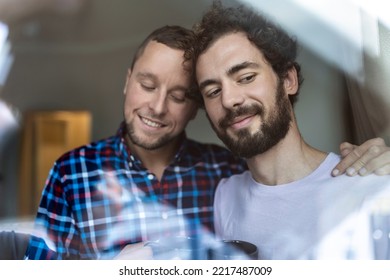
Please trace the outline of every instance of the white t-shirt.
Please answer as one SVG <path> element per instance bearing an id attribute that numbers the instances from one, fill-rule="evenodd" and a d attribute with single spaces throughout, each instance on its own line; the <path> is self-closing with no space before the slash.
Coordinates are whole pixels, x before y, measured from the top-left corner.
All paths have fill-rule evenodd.
<path id="1" fill-rule="evenodd" d="M 381 176 L 371 175 L 363 177 L 357 176 L 351 177 L 344 175 L 336 177 L 331 177 L 331 171 L 340 159 L 338 155 L 330 153 L 317 169 L 302 179 L 291 183 L 274 186 L 263 185 L 255 181 L 249 171 L 222 180 L 217 188 L 214 205 L 216 234 L 223 239 L 232 239 L 248 241 L 257 245 L 260 259 L 367 259 L 390 258 L 390 176 Z M 388 252 L 379 249 L 388 244 Z M 384 219 L 377 219 L 378 215 Z M 377 230 L 382 232 L 381 237 Z"/>

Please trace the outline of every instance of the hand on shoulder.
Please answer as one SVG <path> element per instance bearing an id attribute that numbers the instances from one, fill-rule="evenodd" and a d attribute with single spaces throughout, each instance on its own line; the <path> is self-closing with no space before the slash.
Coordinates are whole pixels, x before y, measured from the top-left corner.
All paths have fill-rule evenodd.
<path id="1" fill-rule="evenodd" d="M 333 176 L 337 176 L 345 173 L 350 176 L 360 175 L 363 176 L 368 175 L 373 173 L 379 175 L 390 175 L 390 149 L 382 138 L 374 138 L 369 140 L 368 140 L 359 146 L 346 142 L 345 142 L 340 145 L 340 151 L 342 159 L 338 165 L 334 169 L 332 173 Z"/>

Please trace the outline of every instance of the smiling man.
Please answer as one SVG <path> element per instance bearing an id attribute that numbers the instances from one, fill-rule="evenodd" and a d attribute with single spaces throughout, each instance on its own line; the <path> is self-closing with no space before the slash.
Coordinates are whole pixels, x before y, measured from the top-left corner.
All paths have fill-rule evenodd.
<path id="1" fill-rule="evenodd" d="M 125 96 L 124 111 L 127 132 L 126 137 L 129 148 L 142 159 L 143 164 L 160 180 L 165 169 L 178 149 L 182 141 L 181 137 L 188 122 L 195 117 L 198 109 L 196 103 L 187 98 L 187 92 L 190 82 L 190 78 L 185 67 L 189 68 L 189 62 L 181 67 L 177 66 L 183 64 L 183 51 L 171 48 L 156 41 L 151 41 L 145 48 L 132 69 L 128 73 L 124 92 Z M 164 65 L 164 71 L 161 71 L 161 65 Z"/>
<path id="2" fill-rule="evenodd" d="M 257 245 L 260 259 L 346 258 L 369 259 L 378 257 L 373 246 L 376 241 L 371 234 L 376 228 L 370 225 L 375 215 L 375 206 L 380 202 L 390 204 L 390 177 L 373 175 L 362 177 L 339 176 L 334 178 L 331 171 L 340 159 L 339 155 L 318 150 L 305 142 L 299 131 L 293 108 L 302 80 L 300 65 L 296 61 L 296 41 L 276 25 L 244 6 L 226 8 L 217 1 L 194 28 L 198 38 L 195 53 L 196 77 L 208 117 L 216 133 L 233 153 L 246 159 L 250 171 L 221 180 L 217 188 L 214 207 L 216 232 L 223 239 L 248 241 Z M 384 162 L 381 171 L 386 171 L 390 166 Z M 390 217 L 390 212 L 384 212 L 384 217 Z M 386 148 L 384 155 L 390 153 Z"/>

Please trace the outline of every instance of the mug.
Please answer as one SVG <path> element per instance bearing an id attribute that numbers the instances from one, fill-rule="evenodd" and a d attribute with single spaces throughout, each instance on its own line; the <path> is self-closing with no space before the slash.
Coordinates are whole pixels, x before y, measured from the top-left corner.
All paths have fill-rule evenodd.
<path id="1" fill-rule="evenodd" d="M 220 240 L 219 245 L 212 249 L 208 253 L 208 259 L 215 260 L 254 260 L 258 259 L 258 251 L 257 246 L 249 242 L 240 240 Z"/>

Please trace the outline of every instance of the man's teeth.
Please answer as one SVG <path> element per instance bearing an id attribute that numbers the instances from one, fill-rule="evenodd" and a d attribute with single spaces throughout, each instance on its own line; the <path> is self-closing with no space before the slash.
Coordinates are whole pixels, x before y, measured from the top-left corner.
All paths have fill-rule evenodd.
<path id="1" fill-rule="evenodd" d="M 154 127 L 162 127 L 162 125 L 158 123 L 152 121 L 144 118 L 142 118 L 142 121 L 149 126 Z"/>

